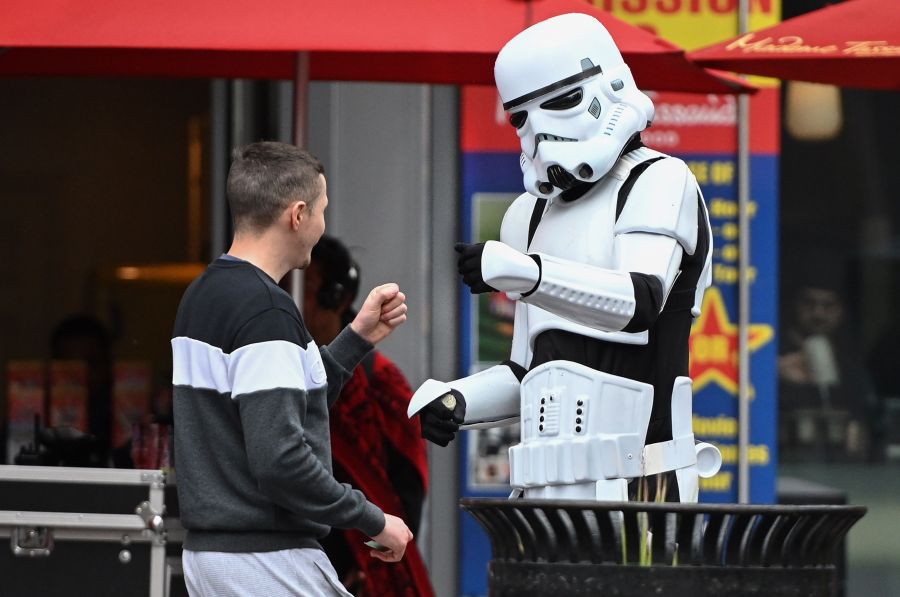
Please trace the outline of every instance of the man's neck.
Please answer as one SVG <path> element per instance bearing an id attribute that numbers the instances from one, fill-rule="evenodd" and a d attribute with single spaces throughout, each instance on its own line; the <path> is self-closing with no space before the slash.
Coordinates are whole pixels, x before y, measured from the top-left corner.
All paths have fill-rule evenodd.
<path id="1" fill-rule="evenodd" d="M 247 261 L 260 269 L 277 282 L 287 274 L 292 268 L 277 249 L 280 244 L 270 237 L 270 233 L 265 232 L 259 235 L 236 234 L 232 244 L 228 251 L 228 255 Z"/>

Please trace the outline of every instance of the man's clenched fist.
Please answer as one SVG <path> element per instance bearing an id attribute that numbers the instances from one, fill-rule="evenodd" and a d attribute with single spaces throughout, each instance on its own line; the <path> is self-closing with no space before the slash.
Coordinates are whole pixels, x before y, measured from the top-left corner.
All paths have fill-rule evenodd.
<path id="1" fill-rule="evenodd" d="M 367 296 L 357 315 L 351 323 L 351 327 L 357 334 L 370 343 L 374 345 L 392 333 L 394 329 L 407 320 L 407 306 L 405 302 L 405 295 L 394 282 L 375 287 Z"/>

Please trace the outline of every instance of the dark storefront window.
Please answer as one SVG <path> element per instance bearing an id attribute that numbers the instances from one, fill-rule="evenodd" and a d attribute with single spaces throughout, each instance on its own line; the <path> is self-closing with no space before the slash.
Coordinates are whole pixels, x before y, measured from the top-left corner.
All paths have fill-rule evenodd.
<path id="1" fill-rule="evenodd" d="M 132 465 L 133 456 L 152 465 L 165 464 L 166 425 L 170 419 L 170 333 L 177 304 L 187 283 L 201 271 L 209 256 L 207 179 L 209 84 L 204 81 L 85 79 L 34 79 L 0 80 L 0 117 L 3 142 L 0 146 L 2 247 L 0 309 L 2 384 L 0 415 L 5 462 L 12 462 L 33 436 L 33 410 L 39 410 L 43 426 L 72 426 L 95 436 L 95 444 L 64 449 L 60 456 L 67 464 Z M 129 449 L 133 430 L 159 443 L 153 455 Z"/>
<path id="2" fill-rule="evenodd" d="M 895 540 L 900 531 L 900 339 L 900 175 L 897 133 L 900 128 L 900 94 L 845 89 L 833 91 L 834 109 L 839 110 L 838 127 L 817 140 L 791 129 L 791 101 L 785 102 L 781 168 L 781 328 L 779 338 L 779 477 L 809 481 L 842 493 L 849 502 L 869 506 L 870 512 L 848 536 L 849 595 L 900 594 L 900 557 Z M 792 93 L 789 82 L 785 94 Z"/>

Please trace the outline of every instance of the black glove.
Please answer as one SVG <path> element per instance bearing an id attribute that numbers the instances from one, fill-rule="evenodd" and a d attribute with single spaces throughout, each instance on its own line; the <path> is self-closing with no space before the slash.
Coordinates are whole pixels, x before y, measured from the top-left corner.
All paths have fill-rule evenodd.
<path id="1" fill-rule="evenodd" d="M 455 390 L 432 401 L 421 412 L 420 419 L 423 438 L 443 447 L 447 446 L 455 437 L 460 425 L 464 422 L 466 406 L 465 401 L 461 393 Z M 447 403 L 454 405 L 452 409 L 448 408 Z"/>
<path id="2" fill-rule="evenodd" d="M 458 270 L 465 284 L 470 287 L 471 294 L 478 294 L 488 292 L 496 292 L 497 290 L 486 283 L 483 278 L 481 270 L 481 260 L 484 249 L 484 243 L 471 244 L 467 243 L 456 243 L 454 248 L 459 255 L 458 260 Z"/>

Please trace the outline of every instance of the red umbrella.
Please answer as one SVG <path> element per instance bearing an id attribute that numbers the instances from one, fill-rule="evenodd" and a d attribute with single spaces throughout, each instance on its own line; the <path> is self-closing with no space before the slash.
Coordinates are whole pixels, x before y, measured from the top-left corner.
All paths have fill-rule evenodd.
<path id="1" fill-rule="evenodd" d="M 900 13 L 896 0 L 848 0 L 785 21 L 779 24 L 692 52 L 688 57 L 703 65 L 744 73 L 852 87 L 879 89 L 900 89 Z"/>
<path id="2" fill-rule="evenodd" d="M 562 13 L 581 12 L 595 16 L 607 27 L 632 69 L 639 84 L 647 89 L 727 93 L 747 88 L 731 77 L 715 75 L 690 63 L 681 49 L 580 0 L 424 0 L 410 1 L 332 0 L 328 2 L 293 0 L 157 0 L 139 3 L 120 0 L 3 0 L 0 13 L 0 75 L 121 75 L 292 79 L 296 52 L 309 52 L 312 79 L 493 84 L 493 60 L 504 43 L 528 24 Z"/>

